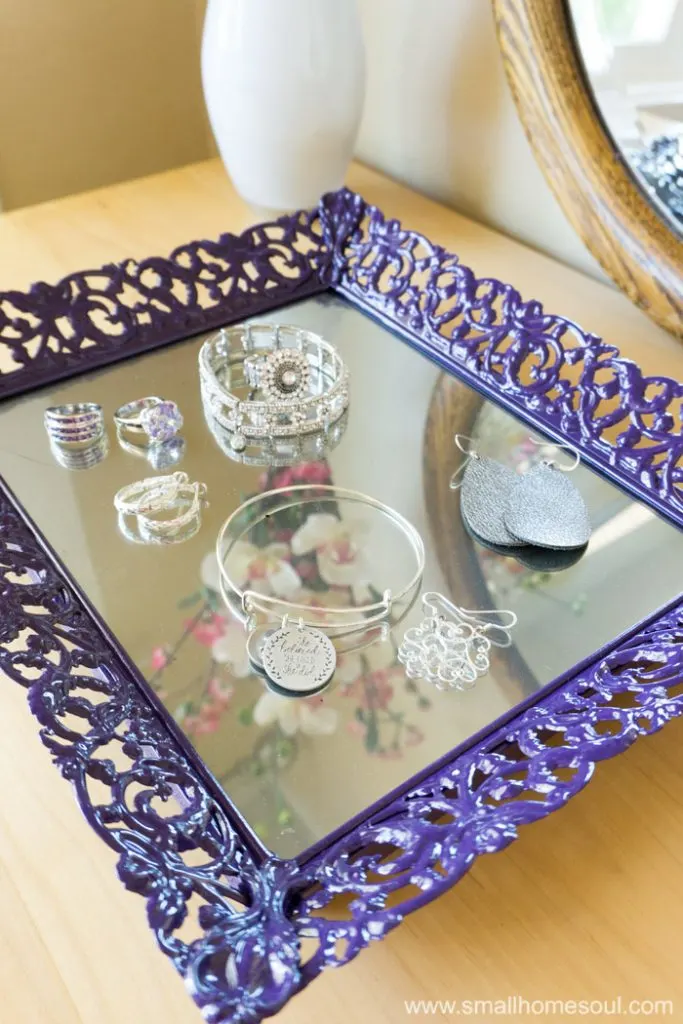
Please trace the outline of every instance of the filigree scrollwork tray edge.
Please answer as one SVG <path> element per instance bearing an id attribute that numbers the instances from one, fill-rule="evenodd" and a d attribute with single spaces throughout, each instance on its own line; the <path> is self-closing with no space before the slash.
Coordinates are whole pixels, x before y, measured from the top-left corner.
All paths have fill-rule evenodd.
<path id="1" fill-rule="evenodd" d="M 396 799 L 305 864 L 270 857 L 258 863 L 234 819 L 219 805 L 110 639 L 89 612 L 37 532 L 3 486 L 0 492 L 0 557 L 1 563 L 0 670 L 25 688 L 42 737 L 61 773 L 71 782 L 87 821 L 119 855 L 118 874 L 125 885 L 145 898 L 150 926 L 208 1021 L 255 1022 L 275 1013 L 326 966 L 338 966 L 458 880 L 481 853 L 502 849 L 516 837 L 518 827 L 553 812 L 585 786 L 597 761 L 613 756 L 683 711 L 683 603 L 670 608 L 569 681 Z M 683 521 L 680 432 L 672 410 L 683 394 L 681 384 L 665 378 L 648 379 L 612 346 L 521 297 L 512 286 L 477 277 L 454 257 L 345 190 L 324 198 L 318 211 L 293 215 L 233 237 L 181 247 L 167 260 L 153 259 L 70 276 L 58 285 L 0 295 L 0 341 L 14 353 L 15 374 L 0 376 L 0 394 L 5 397 L 332 287 L 539 428 L 569 440 L 593 463 L 679 524 Z M 390 908 L 389 896 L 410 883 L 419 893 Z M 348 918 L 336 918 L 331 901 L 339 895 L 350 898 Z M 235 266 L 260 268 L 243 288 Z M 153 803 L 155 797 L 178 808 L 165 817 Z M 132 307 L 120 297 L 133 283 L 137 292 Z M 196 937 L 180 937 L 191 915 Z M 125 796 L 133 783 L 142 789 L 131 803 Z M 122 764 L 101 753 L 113 745 Z M 113 334 L 100 325 L 108 321 L 123 328 Z M 83 725 L 77 732 L 68 721 L 75 715 Z M 94 322 L 101 334 L 89 346 Z"/>

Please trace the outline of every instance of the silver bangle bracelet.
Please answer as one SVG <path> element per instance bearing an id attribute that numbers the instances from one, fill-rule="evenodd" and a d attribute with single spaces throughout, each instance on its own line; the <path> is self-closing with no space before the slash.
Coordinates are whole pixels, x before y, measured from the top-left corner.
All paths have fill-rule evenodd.
<path id="1" fill-rule="evenodd" d="M 348 405 L 348 372 L 339 354 L 331 344 L 312 332 L 293 326 L 258 324 L 225 328 L 203 344 L 199 354 L 199 371 L 201 391 L 205 408 L 218 424 L 233 434 L 233 449 L 240 451 L 250 442 L 324 431 L 343 414 Z M 242 398 L 238 391 L 248 393 Z"/>
<path id="2" fill-rule="evenodd" d="M 205 420 L 209 431 L 222 452 L 232 460 L 245 465 L 261 467 L 289 467 L 303 461 L 318 461 L 326 457 L 340 442 L 345 432 L 348 421 L 348 412 L 344 414 L 326 430 L 295 435 L 282 438 L 272 437 L 251 441 L 247 444 L 244 438 L 240 440 L 239 435 L 223 426 L 214 418 L 210 410 L 205 405 L 204 410 Z"/>
<path id="3" fill-rule="evenodd" d="M 333 486 L 304 484 L 262 493 L 242 504 L 223 524 L 216 540 L 216 556 L 219 569 L 221 593 L 231 611 L 245 622 L 249 631 L 248 645 L 257 626 L 256 616 L 260 614 L 270 621 L 281 622 L 280 628 L 265 634 L 259 657 L 269 681 L 279 693 L 313 694 L 329 683 L 336 664 L 335 642 L 393 625 L 407 613 L 418 595 L 425 569 L 425 552 L 422 538 L 414 526 L 391 507 L 361 493 Z M 265 518 L 293 507 L 337 500 L 357 503 L 379 511 L 404 535 L 412 551 L 417 568 L 408 583 L 396 592 L 385 590 L 380 600 L 357 606 L 324 608 L 326 622 L 321 626 L 320 609 L 312 617 L 310 606 L 240 587 L 231 579 L 226 563 L 233 547 L 242 536 Z M 262 515 L 258 510 L 259 505 L 263 506 Z"/>

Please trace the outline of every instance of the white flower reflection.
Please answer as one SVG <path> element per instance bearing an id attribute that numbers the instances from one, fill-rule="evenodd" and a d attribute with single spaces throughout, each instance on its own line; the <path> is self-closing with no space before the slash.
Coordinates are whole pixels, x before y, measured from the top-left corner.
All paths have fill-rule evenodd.
<path id="1" fill-rule="evenodd" d="M 211 647 L 211 654 L 214 661 L 218 664 L 228 666 L 233 677 L 241 679 L 251 675 L 253 671 L 247 654 L 246 643 L 246 633 L 242 624 L 237 620 L 230 618 L 224 618 L 224 631 L 214 641 Z"/>
<path id="2" fill-rule="evenodd" d="M 229 569 L 232 582 L 238 587 L 244 587 L 257 592 L 287 599 L 294 597 L 302 587 L 300 578 L 288 559 L 289 549 L 286 544 L 274 543 L 261 548 L 244 541 L 238 541 L 231 550 L 229 557 Z M 202 561 L 200 573 L 203 584 L 214 592 L 219 592 L 219 572 L 216 556 L 212 551 Z"/>
<path id="3" fill-rule="evenodd" d="M 349 686 L 366 673 L 374 673 L 385 672 L 396 665 L 396 649 L 391 641 L 375 642 L 361 651 L 339 655 L 335 672 L 335 679 L 343 686 Z"/>
<path id="4" fill-rule="evenodd" d="M 336 731 L 339 716 L 335 709 L 323 707 L 305 700 L 288 698 L 266 691 L 260 697 L 253 710 L 253 720 L 258 725 L 264 727 L 277 722 L 285 735 L 292 736 L 299 731 L 310 736 L 330 735 Z"/>
<path id="5" fill-rule="evenodd" d="M 365 599 L 367 581 L 370 575 L 368 562 L 360 541 L 367 533 L 367 524 L 356 521 L 342 520 L 329 513 L 312 513 L 292 537 L 291 550 L 296 557 L 315 552 L 319 574 L 323 581 L 332 586 L 354 587 L 354 595 Z M 355 590 L 361 587 L 360 596 Z"/>

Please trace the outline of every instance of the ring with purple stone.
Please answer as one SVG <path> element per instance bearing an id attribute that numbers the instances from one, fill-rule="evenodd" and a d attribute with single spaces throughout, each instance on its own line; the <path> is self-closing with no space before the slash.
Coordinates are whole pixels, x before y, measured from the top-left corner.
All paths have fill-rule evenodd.
<path id="1" fill-rule="evenodd" d="M 125 438 L 123 430 L 119 428 L 116 433 L 119 444 L 123 450 L 137 457 L 146 459 L 153 469 L 160 471 L 177 466 L 183 459 L 186 447 L 185 438 L 176 435 L 169 440 L 156 445 L 142 445 L 133 443 Z"/>
<path id="2" fill-rule="evenodd" d="M 176 435 L 183 425 L 183 418 L 176 403 L 153 395 L 124 404 L 116 412 L 114 417 L 120 442 L 124 440 L 126 433 L 136 438 L 144 435 L 143 445 L 154 446 L 164 444 Z"/>

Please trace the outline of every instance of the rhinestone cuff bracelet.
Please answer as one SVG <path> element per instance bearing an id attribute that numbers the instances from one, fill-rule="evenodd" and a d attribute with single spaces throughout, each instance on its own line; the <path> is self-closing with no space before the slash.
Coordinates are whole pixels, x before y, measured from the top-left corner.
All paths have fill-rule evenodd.
<path id="1" fill-rule="evenodd" d="M 224 329 L 204 342 L 199 354 L 199 375 L 204 406 L 216 422 L 233 434 L 233 447 L 239 451 L 249 442 L 325 431 L 342 416 L 348 405 L 348 371 L 335 348 L 318 335 L 297 326 L 243 325 Z"/>

